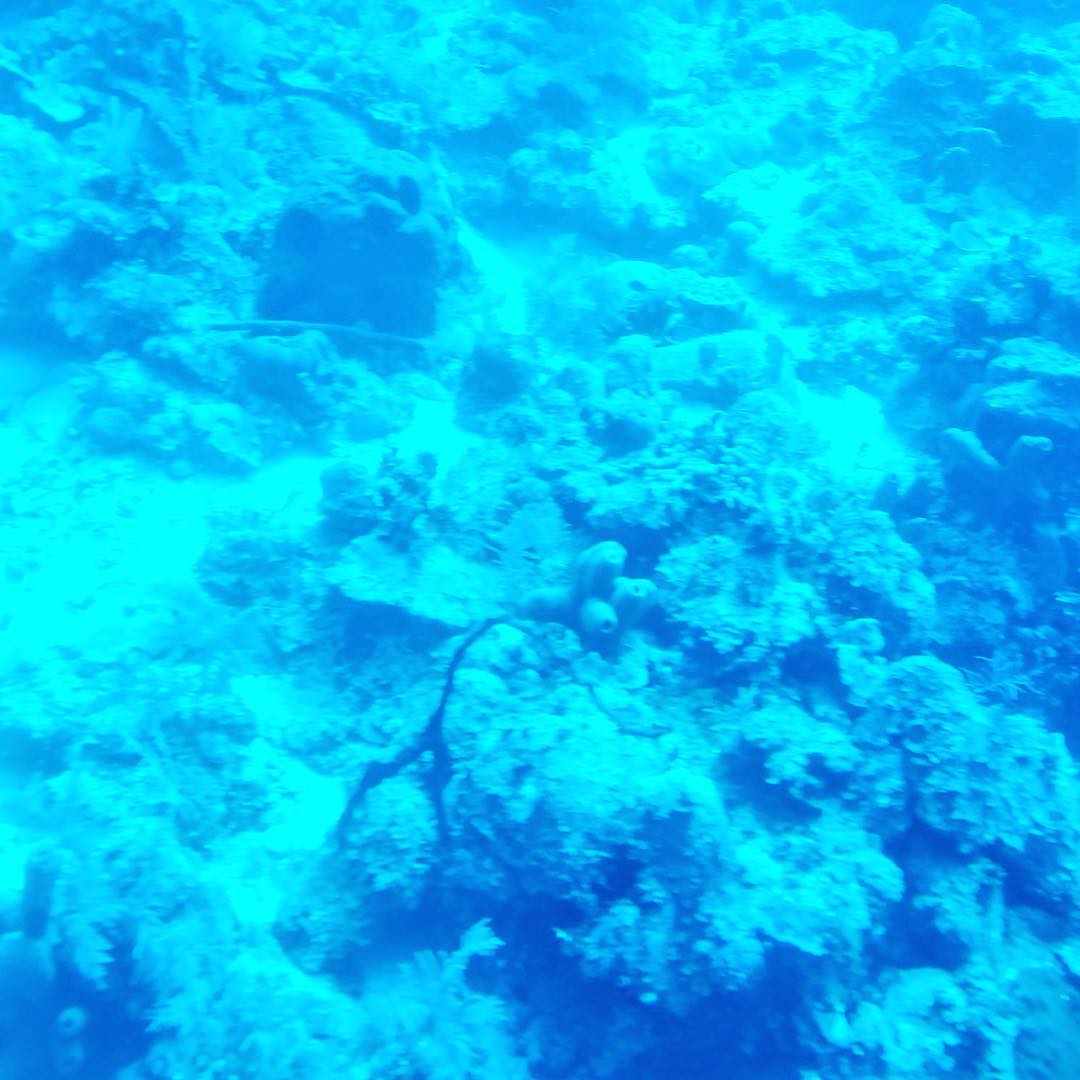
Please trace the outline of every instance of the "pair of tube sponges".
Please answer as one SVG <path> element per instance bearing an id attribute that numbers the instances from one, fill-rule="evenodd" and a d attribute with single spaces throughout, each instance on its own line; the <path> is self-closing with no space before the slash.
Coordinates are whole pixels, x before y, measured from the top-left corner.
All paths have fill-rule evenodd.
<path id="1" fill-rule="evenodd" d="M 573 578 L 569 585 L 535 590 L 522 600 L 521 611 L 528 618 L 562 623 L 577 630 L 583 638 L 595 642 L 612 639 L 637 624 L 656 602 L 656 587 L 649 579 L 625 577 L 623 572 L 627 558 L 627 550 L 617 541 L 601 541 L 581 552 L 575 562 Z"/>

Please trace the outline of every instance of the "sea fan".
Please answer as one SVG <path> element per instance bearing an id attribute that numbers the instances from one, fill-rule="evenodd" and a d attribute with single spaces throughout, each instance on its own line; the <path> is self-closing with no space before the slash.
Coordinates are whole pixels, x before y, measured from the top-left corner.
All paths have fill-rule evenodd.
<path id="1" fill-rule="evenodd" d="M 534 587 L 537 583 L 558 580 L 572 561 L 574 550 L 573 536 L 558 505 L 551 499 L 527 503 L 515 510 L 496 537 L 496 546 L 499 565 L 512 589 L 521 586 Z"/>

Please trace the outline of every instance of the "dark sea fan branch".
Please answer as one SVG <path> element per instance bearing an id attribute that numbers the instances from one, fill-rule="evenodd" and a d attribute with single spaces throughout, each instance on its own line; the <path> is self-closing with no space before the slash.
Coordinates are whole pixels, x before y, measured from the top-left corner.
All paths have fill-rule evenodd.
<path id="1" fill-rule="evenodd" d="M 427 751 L 432 754 L 432 763 L 424 779 L 436 816 L 440 840 L 445 841 L 448 835 L 443 794 L 452 772 L 451 758 L 445 742 L 442 724 L 446 708 L 452 693 L 457 670 L 471 646 L 495 626 L 510 621 L 498 615 L 482 621 L 472 628 L 458 644 L 448 663 L 438 703 L 418 736 L 389 761 L 370 763 L 346 804 L 336 828 L 338 850 L 344 848 L 352 819 L 368 792 L 415 762 Z"/>

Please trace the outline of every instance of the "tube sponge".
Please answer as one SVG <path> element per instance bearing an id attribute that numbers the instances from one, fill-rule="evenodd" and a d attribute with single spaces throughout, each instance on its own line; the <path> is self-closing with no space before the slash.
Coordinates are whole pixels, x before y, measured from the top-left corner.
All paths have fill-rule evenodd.
<path id="1" fill-rule="evenodd" d="M 610 597 L 616 580 L 622 572 L 627 558 L 627 550 L 616 541 L 602 541 L 591 546 L 580 554 L 576 562 L 576 587 L 579 598 L 597 597 L 605 599 Z"/>
<path id="2" fill-rule="evenodd" d="M 537 589 L 523 599 L 520 610 L 527 617 L 544 621 L 560 622 L 577 630 L 585 640 L 595 643 L 612 639 L 638 623 L 656 600 L 656 587 L 650 580 L 626 577 L 622 574 L 628 555 L 625 546 L 615 541 L 601 541 L 585 549 L 575 560 L 573 579 L 569 587 Z"/>
<path id="3" fill-rule="evenodd" d="M 657 601 L 657 587 L 650 579 L 621 577 L 615 579 L 612 590 L 611 603 L 616 611 L 620 628 L 626 630 L 637 624 L 641 619 Z"/>
<path id="4" fill-rule="evenodd" d="M 596 597 L 589 597 L 581 604 L 578 614 L 580 631 L 585 635 L 591 638 L 604 638 L 613 636 L 619 628 L 619 621 L 617 613 L 614 607 L 606 601 Z"/>

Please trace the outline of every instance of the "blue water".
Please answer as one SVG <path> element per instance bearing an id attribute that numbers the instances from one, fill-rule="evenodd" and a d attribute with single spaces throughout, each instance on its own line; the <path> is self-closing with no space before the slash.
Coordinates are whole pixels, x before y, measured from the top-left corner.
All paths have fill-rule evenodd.
<path id="1" fill-rule="evenodd" d="M 1080 1073 L 1080 8 L 1074 0 L 936 5 L 918 0 L 360 0 L 7 0 L 0 31 L 0 1080 L 1070 1080 Z"/>

